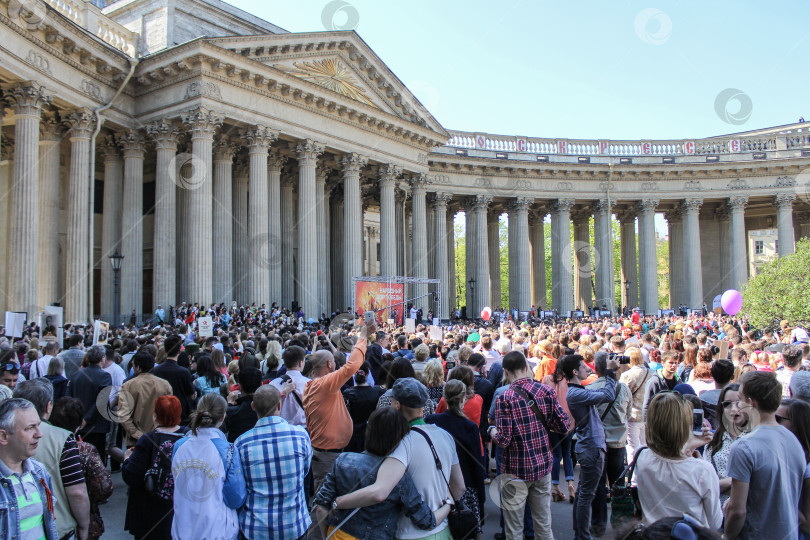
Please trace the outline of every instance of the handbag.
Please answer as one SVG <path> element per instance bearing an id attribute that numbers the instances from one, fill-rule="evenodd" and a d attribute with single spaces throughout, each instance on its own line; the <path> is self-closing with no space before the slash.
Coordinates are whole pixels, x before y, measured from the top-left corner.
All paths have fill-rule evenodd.
<path id="1" fill-rule="evenodd" d="M 619 477 L 610 488 L 611 494 L 611 525 L 615 527 L 623 527 L 630 523 L 641 520 L 642 516 L 642 508 L 639 499 L 637 486 L 632 486 L 632 479 L 637 461 L 642 451 L 648 447 L 642 447 L 637 450 L 634 456 L 632 463 L 628 465 Z"/>
<path id="2" fill-rule="evenodd" d="M 476 537 L 479 524 L 478 520 L 474 513 L 469 509 L 459 500 L 455 502 L 448 516 L 448 522 L 451 535 L 454 540 L 469 540 Z M 434 446 L 430 438 L 426 432 L 417 427 L 410 428 L 423 436 L 426 440 L 432 452 L 437 470 L 445 482 L 449 491 L 449 483 L 443 472 L 442 465 Z"/>

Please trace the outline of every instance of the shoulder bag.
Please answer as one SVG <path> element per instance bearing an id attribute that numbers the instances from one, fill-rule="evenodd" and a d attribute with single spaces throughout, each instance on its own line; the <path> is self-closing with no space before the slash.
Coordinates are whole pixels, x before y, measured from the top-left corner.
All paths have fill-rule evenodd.
<path id="1" fill-rule="evenodd" d="M 476 538 L 479 523 L 474 513 L 463 505 L 460 501 L 456 501 L 448 517 L 448 521 L 450 532 L 454 540 L 470 540 Z M 442 470 L 442 465 L 431 439 L 425 431 L 417 427 L 412 427 L 411 430 L 417 432 L 425 438 L 432 452 L 437 470 L 445 482 L 449 490 L 449 483 Z"/>

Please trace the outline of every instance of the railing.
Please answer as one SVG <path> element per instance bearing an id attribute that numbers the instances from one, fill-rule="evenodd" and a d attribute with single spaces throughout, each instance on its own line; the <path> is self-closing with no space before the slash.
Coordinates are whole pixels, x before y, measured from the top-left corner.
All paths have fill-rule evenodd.
<path id="1" fill-rule="evenodd" d="M 792 149 L 810 148 L 810 128 L 801 123 L 788 127 L 776 128 L 750 133 L 745 133 L 704 139 L 623 141 L 599 140 L 558 139 L 495 135 L 489 134 L 452 131 L 446 147 L 453 148 L 524 154 L 543 154 L 577 156 L 679 156 L 763 152 Z"/>
<path id="2" fill-rule="evenodd" d="M 136 54 L 139 35 L 107 17 L 99 8 L 88 0 L 43 0 L 49 5 L 79 26 L 92 33 L 113 47 L 132 57 Z"/>

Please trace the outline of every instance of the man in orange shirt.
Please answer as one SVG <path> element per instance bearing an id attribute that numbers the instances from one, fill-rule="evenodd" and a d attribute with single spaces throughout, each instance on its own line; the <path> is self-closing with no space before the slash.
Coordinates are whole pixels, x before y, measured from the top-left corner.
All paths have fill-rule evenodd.
<path id="1" fill-rule="evenodd" d="M 312 379 L 306 384 L 303 397 L 303 405 L 313 449 L 311 469 L 314 483 L 314 494 L 318 491 L 336 459 L 349 442 L 353 431 L 353 424 L 340 389 L 364 363 L 368 336 L 377 332 L 374 322 L 363 326 L 346 364 L 337 370 L 333 354 L 325 350 L 319 350 L 312 354 L 310 375 Z"/>

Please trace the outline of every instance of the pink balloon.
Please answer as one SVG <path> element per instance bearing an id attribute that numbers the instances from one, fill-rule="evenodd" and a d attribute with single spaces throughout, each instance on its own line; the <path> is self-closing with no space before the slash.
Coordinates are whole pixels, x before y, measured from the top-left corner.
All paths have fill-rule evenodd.
<path id="1" fill-rule="evenodd" d="M 722 294 L 721 301 L 721 306 L 726 313 L 733 316 L 739 312 L 743 304 L 743 299 L 741 293 L 734 289 L 729 289 Z"/>
<path id="2" fill-rule="evenodd" d="M 492 309 L 488 306 L 487 305 L 484 309 L 484 311 L 486 311 L 491 317 L 492 311 Z"/>
<path id="3" fill-rule="evenodd" d="M 483 310 L 482 310 L 480 314 L 481 318 L 485 321 L 489 321 L 491 315 L 492 314 L 485 309 Z"/>

